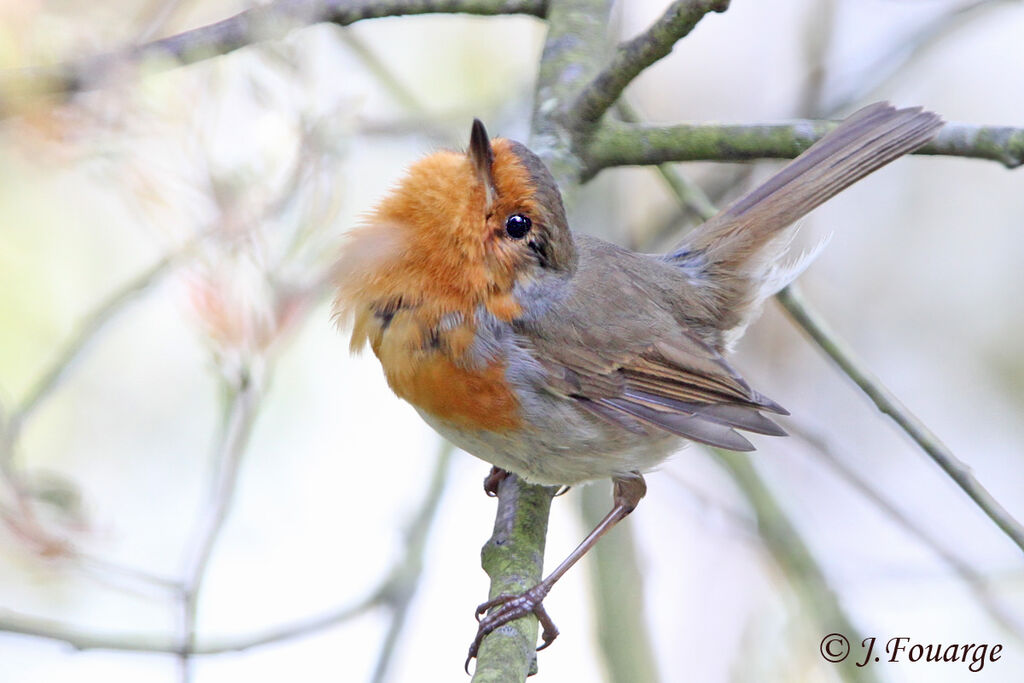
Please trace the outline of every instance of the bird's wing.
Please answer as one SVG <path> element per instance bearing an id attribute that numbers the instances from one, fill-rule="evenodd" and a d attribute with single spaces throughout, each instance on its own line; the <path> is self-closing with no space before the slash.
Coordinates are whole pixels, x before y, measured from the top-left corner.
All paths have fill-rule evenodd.
<path id="1" fill-rule="evenodd" d="M 535 342 L 533 351 L 536 359 L 547 369 L 549 389 L 570 398 L 594 415 L 628 430 L 639 431 L 642 425 L 651 425 L 692 440 L 737 451 L 753 450 L 753 445 L 734 429 L 770 435 L 786 435 L 781 428 L 758 411 L 763 410 L 781 414 L 789 414 L 781 406 L 756 392 L 712 349 L 683 329 L 676 328 L 670 336 L 651 343 L 636 351 L 614 351 L 606 347 Z"/>

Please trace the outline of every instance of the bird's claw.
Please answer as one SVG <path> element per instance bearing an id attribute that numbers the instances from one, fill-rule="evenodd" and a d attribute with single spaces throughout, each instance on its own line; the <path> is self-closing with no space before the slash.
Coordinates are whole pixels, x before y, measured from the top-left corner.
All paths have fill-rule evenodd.
<path id="1" fill-rule="evenodd" d="M 490 497 L 497 497 L 499 484 L 508 476 L 508 471 L 492 465 L 491 470 L 484 480 L 483 487 L 486 494 Z"/>
<path id="2" fill-rule="evenodd" d="M 475 615 L 479 625 L 477 633 L 471 646 L 465 663 L 465 669 L 468 675 L 469 662 L 476 657 L 483 639 L 493 631 L 516 619 L 532 614 L 536 616 L 542 628 L 542 644 L 536 648 L 539 651 L 549 646 L 560 633 L 543 606 L 543 600 L 551 587 L 541 583 L 521 594 L 501 594 L 490 600 L 481 604 L 476 608 Z M 493 608 L 494 611 L 481 618 L 486 613 Z"/>
<path id="3" fill-rule="evenodd" d="M 481 617 L 489 610 L 499 605 L 502 605 L 520 596 L 515 594 L 507 593 L 502 593 L 494 598 L 477 606 L 475 613 L 475 617 L 478 622 L 481 622 Z"/>

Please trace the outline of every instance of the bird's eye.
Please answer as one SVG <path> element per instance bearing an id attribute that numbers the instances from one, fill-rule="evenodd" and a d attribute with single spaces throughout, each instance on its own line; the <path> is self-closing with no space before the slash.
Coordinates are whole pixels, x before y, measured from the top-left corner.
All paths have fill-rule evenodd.
<path id="1" fill-rule="evenodd" d="M 527 217 L 521 214 L 513 214 L 507 218 L 505 226 L 506 232 L 511 238 L 520 239 L 524 237 L 530 230 L 532 226 L 532 221 Z"/>

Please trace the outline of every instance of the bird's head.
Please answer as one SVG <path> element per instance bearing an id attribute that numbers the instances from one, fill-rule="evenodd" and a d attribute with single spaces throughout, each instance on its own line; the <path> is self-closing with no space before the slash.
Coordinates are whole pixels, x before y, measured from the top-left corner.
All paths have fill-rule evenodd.
<path id="1" fill-rule="evenodd" d="M 361 331 L 360 319 L 383 310 L 416 309 L 422 325 L 443 324 L 446 315 L 468 320 L 481 305 L 499 320 L 511 321 L 522 315 L 522 304 L 516 292 L 547 277 L 564 277 L 575 269 L 577 257 L 559 191 L 543 162 L 522 144 L 502 138 L 490 139 L 481 121 L 474 120 L 467 152 L 439 151 L 415 163 L 398 184 L 350 234 L 339 265 L 339 313 L 353 313 L 357 321 L 351 344 L 358 348 L 371 334 Z"/>

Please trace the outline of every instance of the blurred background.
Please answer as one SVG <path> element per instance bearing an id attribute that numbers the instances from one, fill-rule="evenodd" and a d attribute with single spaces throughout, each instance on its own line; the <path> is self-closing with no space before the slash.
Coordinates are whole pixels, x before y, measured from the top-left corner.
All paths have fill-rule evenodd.
<path id="1" fill-rule="evenodd" d="M 183 68 L 142 75 L 54 106 L 26 105 L 0 125 L 0 681 L 32 682 L 465 680 L 460 668 L 476 626 L 471 611 L 488 594 L 478 550 L 491 533 L 495 503 L 480 488 L 489 466 L 460 451 L 447 456 L 438 437 L 389 391 L 373 356 L 352 357 L 331 318 L 329 272 L 338 241 L 413 160 L 443 146 L 463 146 L 475 115 L 495 134 L 526 140 L 544 24 L 527 17 L 430 16 L 366 21 L 345 29 L 323 24 Z M 789 439 L 756 438 L 756 453 L 724 461 L 691 446 L 648 477 L 649 495 L 608 547 L 621 548 L 603 568 L 588 557 L 545 601 L 563 635 L 539 657 L 539 680 L 788 681 L 1019 681 L 1024 675 L 1024 564 L 1019 550 L 770 303 L 738 347 L 733 363 L 756 387 L 792 411 Z M 849 189 L 805 220 L 798 248 L 832 240 L 801 279 L 803 292 L 887 385 L 940 436 L 1013 515 L 1024 519 L 1024 306 L 1023 176 L 989 161 L 918 157 L 900 160 Z M 1024 125 L 1024 7 L 1020 2 L 916 0 L 736 0 L 726 14 L 711 16 L 626 91 L 633 108 L 649 121 L 765 122 L 797 117 L 838 117 L 879 98 L 934 109 L 950 121 Z M 54 0 L 0 0 L 0 68 L 69 61 L 207 24 L 247 8 L 245 1 L 121 0 L 87 4 Z M 570 220 L 574 228 L 639 248 L 663 247 L 692 223 L 653 168 L 607 170 L 578 193 Z M 1002 643 L 1001 659 L 972 674 L 964 663 L 888 663 L 839 669 L 819 656 L 819 643 L 837 621 L 850 623 L 854 638 L 907 636 L 917 643 Z M 611 503 L 605 482 L 554 499 L 547 566 L 555 566 Z M 779 166 L 688 163 L 676 169 L 724 202 Z M 610 41 L 635 35 L 659 16 L 667 1 L 618 2 Z M 183 641 L 213 652 L 182 661 L 172 653 Z"/>

